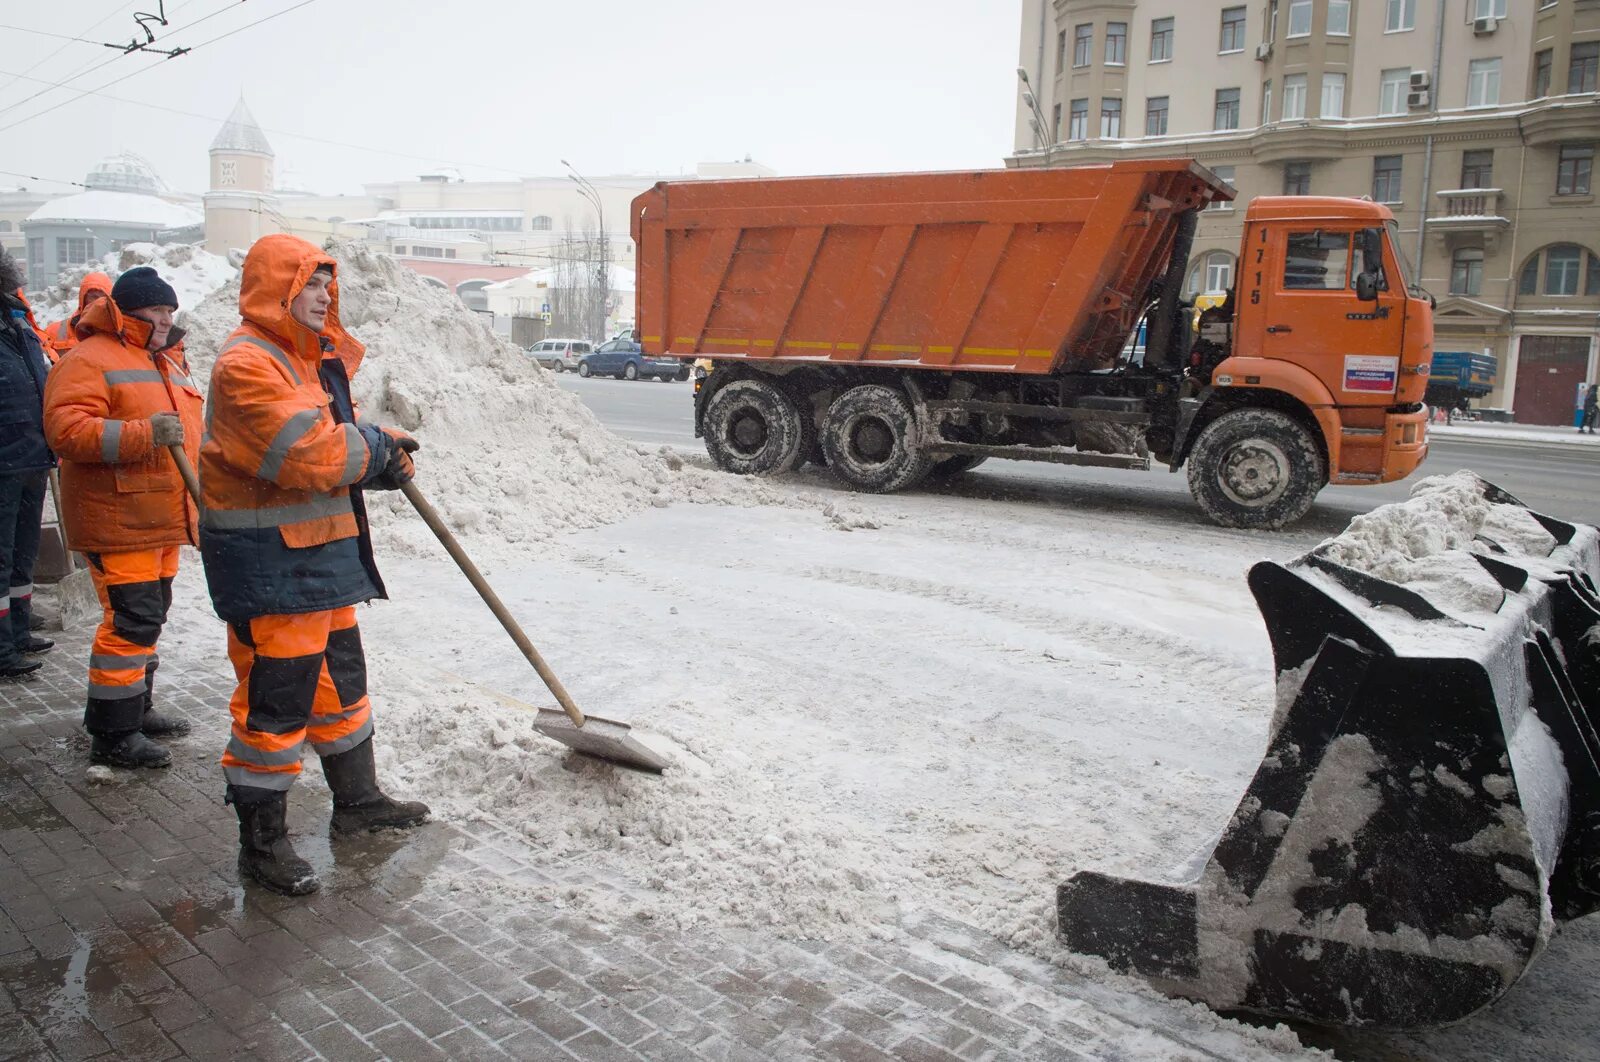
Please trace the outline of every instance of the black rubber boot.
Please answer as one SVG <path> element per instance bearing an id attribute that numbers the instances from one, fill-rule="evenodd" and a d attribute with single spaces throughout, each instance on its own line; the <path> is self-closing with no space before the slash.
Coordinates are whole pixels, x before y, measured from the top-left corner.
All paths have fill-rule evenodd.
<path id="1" fill-rule="evenodd" d="M 430 813 L 426 804 L 413 801 L 396 801 L 385 795 L 378 787 L 371 738 L 351 750 L 321 758 L 323 771 L 333 796 L 334 808 L 330 826 L 334 833 L 346 834 L 389 828 L 408 828 L 424 822 Z"/>
<path id="2" fill-rule="evenodd" d="M 153 678 L 158 666 L 157 660 L 146 664 L 146 682 L 143 697 L 143 714 L 140 728 L 143 734 L 154 737 L 183 737 L 191 732 L 190 722 L 156 711 L 153 706 Z"/>
<path id="3" fill-rule="evenodd" d="M 171 758 L 169 751 L 149 740 L 140 730 L 120 735 L 92 735 L 90 758 L 92 763 L 127 768 L 164 768 L 170 766 Z"/>
<path id="4" fill-rule="evenodd" d="M 19 651 L 29 654 L 42 654 L 50 651 L 55 645 L 54 641 L 33 634 L 29 634 L 26 641 L 18 645 Z"/>
<path id="5" fill-rule="evenodd" d="M 252 787 L 228 785 L 226 801 L 234 805 L 240 823 L 238 868 L 241 879 L 253 880 L 273 891 L 288 896 L 306 895 L 319 890 L 320 882 L 309 864 L 295 853 L 290 843 L 286 824 L 287 792 Z"/>

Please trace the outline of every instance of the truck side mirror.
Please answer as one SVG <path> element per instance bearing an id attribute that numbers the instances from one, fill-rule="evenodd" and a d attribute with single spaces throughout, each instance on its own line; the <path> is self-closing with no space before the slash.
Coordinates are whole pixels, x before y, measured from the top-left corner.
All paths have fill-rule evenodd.
<path id="1" fill-rule="evenodd" d="M 1377 301 L 1378 295 L 1378 286 L 1376 274 L 1369 272 L 1364 272 L 1357 275 L 1355 288 L 1358 300 L 1363 301 Z"/>

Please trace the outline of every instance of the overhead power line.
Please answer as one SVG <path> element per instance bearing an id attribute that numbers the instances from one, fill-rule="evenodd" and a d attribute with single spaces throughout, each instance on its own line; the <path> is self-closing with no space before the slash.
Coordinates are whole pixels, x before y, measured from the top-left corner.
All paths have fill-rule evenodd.
<path id="1" fill-rule="evenodd" d="M 105 15 L 80 32 L 86 39 L 88 34 L 109 20 L 121 10 L 126 4 L 126 0 L 119 0 Z M 22 73 L 27 74 L 51 61 L 69 46 L 64 44 L 27 67 Z M 6 91 L 19 77 L 14 75 L 6 84 L 0 87 L 0 92 Z"/>

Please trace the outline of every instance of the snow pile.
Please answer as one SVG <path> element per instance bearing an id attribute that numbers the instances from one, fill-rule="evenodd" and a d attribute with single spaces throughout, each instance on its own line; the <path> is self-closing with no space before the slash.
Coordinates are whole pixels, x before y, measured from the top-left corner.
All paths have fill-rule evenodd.
<path id="1" fill-rule="evenodd" d="M 115 280 L 122 273 L 137 266 L 150 265 L 176 291 L 180 310 L 196 308 L 210 295 L 237 275 L 238 269 L 225 257 L 213 254 L 194 244 L 157 244 L 141 242 L 126 245 L 121 251 L 111 252 L 95 262 L 64 271 L 34 302 L 35 315 L 41 322 L 56 321 L 77 311 L 79 288 L 82 278 L 90 272 L 105 272 Z"/>
<path id="2" fill-rule="evenodd" d="M 1510 554 L 1543 558 L 1555 547 L 1555 540 L 1525 507 L 1493 502 L 1484 496 L 1482 480 L 1469 471 L 1420 480 L 1407 501 L 1384 506 L 1354 518 L 1345 532 L 1319 547 L 1318 552 L 1329 560 L 1414 589 L 1444 610 L 1456 613 L 1493 613 L 1500 607 L 1504 594 L 1498 582 L 1466 554 L 1486 551 L 1485 538 Z"/>
<path id="3" fill-rule="evenodd" d="M 454 295 L 431 285 L 388 256 L 348 241 L 329 247 L 340 264 L 340 312 L 344 326 L 366 346 L 366 356 L 352 387 L 364 416 L 406 430 L 420 440 L 417 483 L 457 532 L 495 542 L 534 543 L 565 531 L 608 524 L 645 508 L 683 501 L 744 505 L 781 503 L 767 484 L 687 466 L 674 455 L 643 451 L 604 429 L 579 398 L 558 388 L 550 376 L 510 341 L 496 335 Z M 219 345 L 239 323 L 237 278 L 179 321 L 188 331 L 186 349 L 196 377 L 206 384 Z M 390 548 L 436 551 L 437 547 L 399 494 L 367 496 L 377 532 Z"/>

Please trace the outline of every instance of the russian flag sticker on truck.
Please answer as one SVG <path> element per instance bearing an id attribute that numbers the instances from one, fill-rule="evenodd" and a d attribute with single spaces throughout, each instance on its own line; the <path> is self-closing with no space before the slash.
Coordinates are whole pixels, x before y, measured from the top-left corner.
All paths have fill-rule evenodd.
<path id="1" fill-rule="evenodd" d="M 1346 355 L 1344 359 L 1344 375 L 1343 390 L 1347 392 L 1370 393 L 1392 393 L 1396 392 L 1399 359 L 1395 357 L 1360 355 Z"/>

